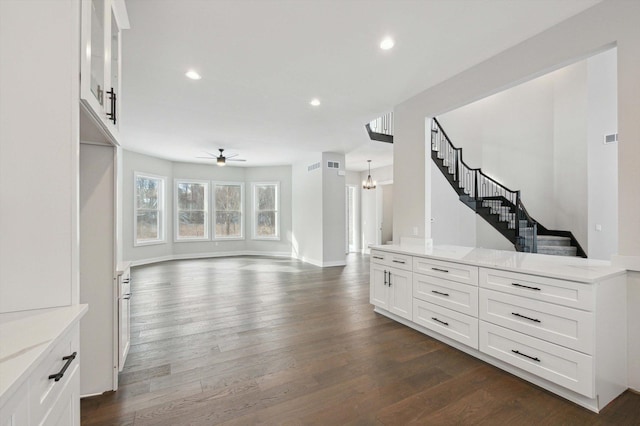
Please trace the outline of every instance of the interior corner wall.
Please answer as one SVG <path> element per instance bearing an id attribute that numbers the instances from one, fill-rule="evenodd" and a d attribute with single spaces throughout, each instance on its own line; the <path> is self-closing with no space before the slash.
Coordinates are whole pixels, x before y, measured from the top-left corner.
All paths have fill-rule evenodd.
<path id="1" fill-rule="evenodd" d="M 616 48 L 587 59 L 588 109 L 587 113 L 588 177 L 588 253 L 590 258 L 610 260 L 612 255 L 617 253 L 618 241 L 618 143 L 604 144 L 604 135 L 617 133 L 617 109 Z"/>
<path id="2" fill-rule="evenodd" d="M 344 170 L 345 158 L 344 154 L 328 152 L 323 152 L 321 165 L 322 173 L 322 186 L 321 190 L 322 196 L 322 247 L 323 253 L 322 262 L 323 266 L 345 265 L 346 245 L 346 232 L 345 213 L 346 209 L 345 198 L 345 192 L 346 182 Z M 330 168 L 326 167 L 328 162 L 339 162 L 341 169 Z"/>
<path id="3" fill-rule="evenodd" d="M 309 170 L 310 166 L 322 161 L 322 156 L 319 154 L 310 156 L 306 159 L 292 165 L 292 256 L 318 266 L 323 266 L 323 210 L 322 188 L 323 179 L 321 167 Z M 344 194 L 344 188 L 340 193 Z"/>

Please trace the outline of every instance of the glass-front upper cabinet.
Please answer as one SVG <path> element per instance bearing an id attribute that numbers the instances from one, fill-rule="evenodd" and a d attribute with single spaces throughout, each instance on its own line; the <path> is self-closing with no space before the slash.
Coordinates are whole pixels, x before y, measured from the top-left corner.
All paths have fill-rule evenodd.
<path id="1" fill-rule="evenodd" d="M 83 106 L 95 120 L 97 124 L 106 130 L 111 137 L 113 143 L 118 145 L 119 105 L 121 98 L 121 30 L 130 28 L 124 0 L 82 0 L 82 31 L 81 88 L 81 102 Z"/>

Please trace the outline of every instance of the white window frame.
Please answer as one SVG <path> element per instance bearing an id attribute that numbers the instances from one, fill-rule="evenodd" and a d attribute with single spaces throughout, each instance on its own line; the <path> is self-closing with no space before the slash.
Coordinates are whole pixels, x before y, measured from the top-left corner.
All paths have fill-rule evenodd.
<path id="1" fill-rule="evenodd" d="M 245 182 L 216 181 L 212 181 L 211 190 L 211 207 L 212 214 L 211 225 L 211 239 L 214 241 L 237 241 L 245 239 Z M 241 198 L 240 209 L 241 218 L 240 222 L 241 228 L 241 236 L 218 236 L 216 233 L 216 218 L 217 214 L 216 197 L 216 186 L 240 186 L 241 190 Z"/>
<path id="2" fill-rule="evenodd" d="M 142 172 L 138 172 L 134 172 L 133 187 L 133 237 L 134 247 L 151 245 L 164 244 L 166 243 L 166 213 L 167 209 L 166 202 L 166 177 Z M 158 238 L 151 240 L 138 240 L 137 233 L 137 216 L 139 210 L 137 204 L 137 180 L 140 178 L 158 180 L 160 183 L 158 206 L 159 222 Z"/>
<path id="3" fill-rule="evenodd" d="M 271 181 L 269 182 L 252 182 L 252 239 L 257 240 L 268 240 L 273 241 L 281 239 L 280 232 L 280 181 Z M 257 235 L 257 226 L 258 222 L 257 217 L 259 212 L 257 208 L 258 204 L 256 187 L 261 186 L 266 186 L 268 185 L 272 185 L 276 187 L 275 194 L 276 198 L 275 203 L 275 217 L 276 235 L 272 236 L 261 236 Z"/>
<path id="4" fill-rule="evenodd" d="M 181 179 L 174 179 L 174 242 L 210 241 L 210 230 L 211 214 L 209 206 L 209 200 L 211 195 L 210 190 L 210 182 L 207 180 Z M 192 184 L 199 184 L 205 186 L 204 215 L 205 221 L 204 225 L 205 229 L 205 235 L 202 237 L 183 237 L 179 236 L 179 230 L 180 212 L 178 198 L 178 185 L 183 183 Z"/>

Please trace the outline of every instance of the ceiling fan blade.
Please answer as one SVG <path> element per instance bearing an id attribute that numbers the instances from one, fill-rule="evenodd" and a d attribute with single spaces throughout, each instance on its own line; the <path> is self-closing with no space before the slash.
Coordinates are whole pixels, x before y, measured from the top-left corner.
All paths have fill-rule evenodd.
<path id="1" fill-rule="evenodd" d="M 228 157 L 227 156 L 226 161 L 232 161 L 243 162 L 247 161 L 246 159 L 242 159 L 230 158 Z"/>
<path id="2" fill-rule="evenodd" d="M 207 157 L 201 156 L 199 156 L 195 158 L 199 158 L 204 159 L 214 160 L 216 159 L 215 157 L 205 156 Z"/>
<path id="3" fill-rule="evenodd" d="M 236 157 L 240 154 L 236 153 L 233 153 L 235 154 L 229 154 L 224 156 L 228 159 L 235 157 Z"/>

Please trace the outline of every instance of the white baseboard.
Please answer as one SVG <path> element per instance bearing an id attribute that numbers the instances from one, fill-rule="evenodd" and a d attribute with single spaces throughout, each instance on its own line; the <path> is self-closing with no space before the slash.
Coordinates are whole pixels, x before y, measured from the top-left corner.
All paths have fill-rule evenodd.
<path id="1" fill-rule="evenodd" d="M 168 261 L 177 260 L 197 259 L 223 257 L 244 256 L 263 256 L 270 257 L 297 258 L 288 252 L 272 252 L 250 251 L 227 251 L 225 252 L 191 253 L 189 254 L 176 254 L 153 258 L 135 260 L 131 262 L 131 266 L 139 266 Z M 306 263 L 310 263 L 316 266 L 338 266 L 336 265 L 323 265 L 309 259 L 297 259 Z M 342 262 L 342 266 L 347 263 Z"/>

